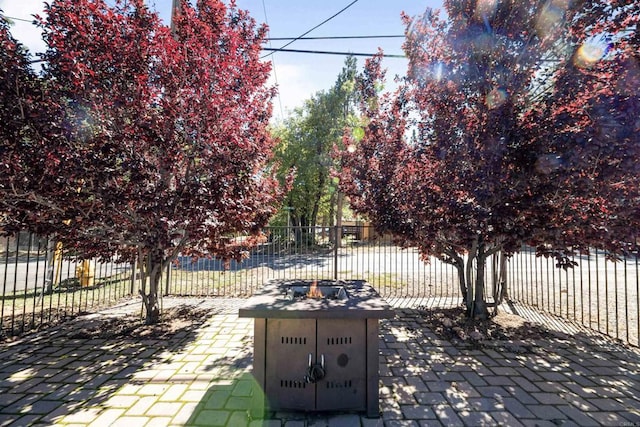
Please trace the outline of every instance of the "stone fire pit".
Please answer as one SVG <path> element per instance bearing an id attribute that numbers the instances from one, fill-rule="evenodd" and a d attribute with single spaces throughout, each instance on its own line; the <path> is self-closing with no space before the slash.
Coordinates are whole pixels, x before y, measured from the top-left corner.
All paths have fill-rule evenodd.
<path id="1" fill-rule="evenodd" d="M 283 410 L 328 411 L 342 410 L 365 411 L 369 417 L 379 416 L 378 359 L 378 319 L 393 317 L 393 310 L 366 281 L 344 281 L 278 280 L 269 283 L 239 310 L 239 317 L 254 317 L 254 355 L 253 374 L 264 391 L 264 408 L 271 411 Z"/>

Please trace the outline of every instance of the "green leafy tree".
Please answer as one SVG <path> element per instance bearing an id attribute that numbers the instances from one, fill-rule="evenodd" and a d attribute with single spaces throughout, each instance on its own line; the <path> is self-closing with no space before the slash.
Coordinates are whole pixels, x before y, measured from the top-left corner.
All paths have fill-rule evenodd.
<path id="1" fill-rule="evenodd" d="M 304 231 L 306 227 L 318 225 L 321 215 L 325 224 L 331 223 L 337 203 L 337 185 L 332 173 L 334 162 L 332 151 L 335 145 L 341 143 L 343 130 L 352 124 L 355 104 L 355 80 L 357 65 L 354 57 L 348 57 L 333 87 L 327 91 L 320 91 L 306 101 L 303 107 L 295 110 L 290 118 L 274 131 L 280 141 L 275 156 L 280 164 L 280 176 L 283 181 L 289 172 L 294 170 L 295 176 L 291 190 L 285 198 L 285 205 L 290 208 L 290 218 L 292 225 L 300 226 Z"/>

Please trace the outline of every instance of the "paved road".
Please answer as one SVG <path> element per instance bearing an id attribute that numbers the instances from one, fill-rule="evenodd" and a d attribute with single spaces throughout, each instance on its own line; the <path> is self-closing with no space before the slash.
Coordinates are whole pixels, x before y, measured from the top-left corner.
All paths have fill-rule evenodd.
<path id="1" fill-rule="evenodd" d="M 5 296 L 14 292 L 22 292 L 26 290 L 39 290 L 43 288 L 47 276 L 46 259 L 43 257 L 28 260 L 28 262 L 22 259 L 10 259 L 8 263 L 0 262 L 0 290 Z M 93 263 L 94 273 L 94 278 L 108 277 L 131 268 L 128 264 L 109 264 Z M 66 279 L 76 277 L 76 267 L 80 264 L 75 261 L 63 260 L 55 266 L 57 278 L 56 283 Z"/>

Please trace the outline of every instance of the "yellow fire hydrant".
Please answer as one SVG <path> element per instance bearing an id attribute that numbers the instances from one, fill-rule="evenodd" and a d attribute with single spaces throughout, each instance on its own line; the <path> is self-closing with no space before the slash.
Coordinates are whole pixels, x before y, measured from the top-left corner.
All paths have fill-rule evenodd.
<path id="1" fill-rule="evenodd" d="M 83 260 L 76 268 L 76 277 L 79 279 L 81 287 L 87 287 L 94 286 L 94 268 L 89 260 Z"/>

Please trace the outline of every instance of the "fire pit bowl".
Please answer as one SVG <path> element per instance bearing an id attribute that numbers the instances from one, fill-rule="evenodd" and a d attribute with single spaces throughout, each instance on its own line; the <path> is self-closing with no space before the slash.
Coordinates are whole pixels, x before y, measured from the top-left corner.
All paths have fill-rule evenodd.
<path id="1" fill-rule="evenodd" d="M 288 300 L 293 301 L 300 299 L 312 298 L 315 299 L 324 299 L 343 300 L 348 299 L 348 294 L 346 288 L 343 284 L 332 282 L 328 284 L 326 283 L 330 281 L 322 281 L 319 283 L 315 281 L 309 283 L 302 283 L 282 284 L 280 287 Z"/>
<path id="2" fill-rule="evenodd" d="M 364 411 L 371 417 L 379 417 L 378 334 L 378 319 L 393 317 L 393 311 L 369 284 L 362 280 L 345 281 L 277 280 L 268 283 L 239 310 L 239 317 L 254 317 L 254 352 L 253 375 L 265 394 L 256 393 L 255 397 L 261 401 L 255 403 L 254 416 L 260 416 L 259 412 L 285 410 L 320 411 L 335 411 L 339 410 Z"/>

